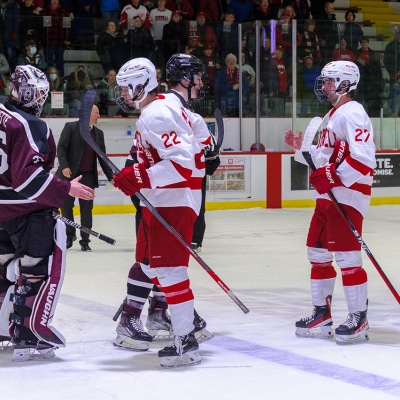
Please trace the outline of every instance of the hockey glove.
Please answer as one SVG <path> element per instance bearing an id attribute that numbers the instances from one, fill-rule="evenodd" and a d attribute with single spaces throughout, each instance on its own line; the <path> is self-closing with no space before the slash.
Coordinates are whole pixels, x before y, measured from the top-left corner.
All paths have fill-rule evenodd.
<path id="1" fill-rule="evenodd" d="M 310 184 L 314 186 L 315 190 L 320 194 L 324 194 L 330 191 L 332 188 L 343 185 L 338 175 L 337 176 L 336 168 L 337 164 L 332 163 L 317 169 L 310 174 L 310 178 L 309 180 Z"/>
<path id="2" fill-rule="evenodd" d="M 151 188 L 149 177 L 145 168 L 142 164 L 135 163 L 132 166 L 123 168 L 118 175 L 114 176 L 114 186 L 119 189 L 125 194 L 129 196 L 133 196 L 138 191 L 142 188 Z"/>
<path id="3" fill-rule="evenodd" d="M 334 149 L 330 158 L 329 161 L 331 163 L 341 164 L 345 159 L 349 154 L 350 156 L 349 146 L 347 142 L 343 141 L 336 141 L 335 144 Z"/>
<path id="4" fill-rule="evenodd" d="M 206 171 L 206 175 L 210 175 L 209 176 L 213 175 L 216 170 L 220 164 L 220 159 L 219 154 L 215 152 L 210 152 L 215 154 L 216 155 L 208 159 L 206 159 L 205 165 Z"/>

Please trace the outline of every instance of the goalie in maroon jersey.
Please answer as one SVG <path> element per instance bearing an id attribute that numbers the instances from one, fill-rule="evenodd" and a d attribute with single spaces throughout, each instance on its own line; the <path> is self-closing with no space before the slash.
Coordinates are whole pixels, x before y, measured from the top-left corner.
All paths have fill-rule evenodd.
<path id="1" fill-rule="evenodd" d="M 46 123 L 38 118 L 48 95 L 49 84 L 44 73 L 33 66 L 17 66 L 10 78 L 10 96 L 0 96 L 0 200 L 1 207 L 0 220 L 0 341 L 4 343 L 10 339 L 14 349 L 13 361 L 24 361 L 36 358 L 50 358 L 55 356 L 54 349 L 65 346 L 65 339 L 51 324 L 64 276 L 66 243 L 65 224 L 53 218 L 53 212 L 63 204 L 68 195 L 88 200 L 94 198 L 94 190 L 79 183 L 80 176 L 71 182 L 60 180 L 50 172 L 54 165 L 56 150 L 55 142 L 51 131 Z"/>

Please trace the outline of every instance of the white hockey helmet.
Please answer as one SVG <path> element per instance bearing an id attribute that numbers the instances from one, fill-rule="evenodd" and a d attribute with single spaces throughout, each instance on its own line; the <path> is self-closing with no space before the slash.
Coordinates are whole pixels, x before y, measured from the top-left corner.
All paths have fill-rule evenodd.
<path id="1" fill-rule="evenodd" d="M 139 108 L 140 102 L 136 101 L 139 96 L 143 93 L 146 95 L 150 92 L 158 87 L 158 83 L 156 75 L 156 69 L 153 63 L 146 58 L 135 58 L 125 63 L 119 70 L 116 77 L 117 85 L 115 88 L 115 98 L 122 110 L 129 113 L 132 112 L 137 108 Z M 121 94 L 123 88 L 128 89 L 130 100 Z"/>
<path id="2" fill-rule="evenodd" d="M 11 74 L 9 87 L 11 96 L 17 99 L 17 104 L 22 106 L 35 115 L 40 116 L 49 91 L 49 83 L 44 72 L 30 65 L 21 65 L 16 67 L 15 71 Z"/>
<path id="3" fill-rule="evenodd" d="M 360 79 L 360 74 L 358 66 L 354 63 L 350 61 L 333 61 L 325 65 L 321 72 L 321 75 L 316 79 L 315 83 L 314 90 L 319 100 L 324 103 L 329 102 L 328 96 L 326 92 L 322 90 L 322 86 L 324 85 L 325 79 L 333 79 L 335 86 L 337 92 L 345 90 L 345 94 L 356 89 Z"/>

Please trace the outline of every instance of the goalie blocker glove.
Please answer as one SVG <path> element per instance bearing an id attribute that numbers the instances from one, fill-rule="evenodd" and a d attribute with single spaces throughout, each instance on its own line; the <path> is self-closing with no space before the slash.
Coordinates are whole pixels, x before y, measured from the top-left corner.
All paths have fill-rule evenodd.
<path id="1" fill-rule="evenodd" d="M 123 168 L 118 175 L 114 175 L 114 186 L 119 189 L 125 194 L 129 196 L 135 195 L 140 189 L 145 188 L 151 188 L 150 181 L 148 174 L 143 164 L 136 163 L 131 166 Z"/>

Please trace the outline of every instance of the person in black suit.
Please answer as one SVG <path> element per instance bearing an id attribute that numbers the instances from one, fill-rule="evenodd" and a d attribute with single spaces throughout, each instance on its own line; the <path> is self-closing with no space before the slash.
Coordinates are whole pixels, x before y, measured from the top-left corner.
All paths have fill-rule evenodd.
<path id="1" fill-rule="evenodd" d="M 59 168 L 57 169 L 56 176 L 65 180 L 71 180 L 82 175 L 80 182 L 93 189 L 98 187 L 97 159 L 109 182 L 113 180 L 112 171 L 105 163 L 82 138 L 79 131 L 79 121 L 66 123 L 61 134 L 57 147 L 57 152 L 59 163 Z M 106 151 L 104 137 L 104 132 L 94 126 L 100 116 L 98 106 L 93 106 L 90 118 L 90 133 L 104 153 Z M 81 224 L 90 229 L 92 228 L 92 218 L 93 200 L 85 200 L 79 199 L 81 219 Z M 73 209 L 75 201 L 75 197 L 69 196 L 61 208 L 61 212 L 63 216 L 73 221 L 74 220 Z M 76 228 L 67 225 L 67 248 L 72 247 L 73 243 L 76 239 Z M 81 230 L 81 238 L 80 243 L 82 251 L 91 251 L 89 244 L 89 235 Z"/>

